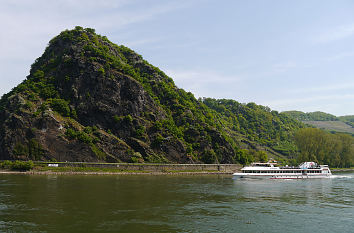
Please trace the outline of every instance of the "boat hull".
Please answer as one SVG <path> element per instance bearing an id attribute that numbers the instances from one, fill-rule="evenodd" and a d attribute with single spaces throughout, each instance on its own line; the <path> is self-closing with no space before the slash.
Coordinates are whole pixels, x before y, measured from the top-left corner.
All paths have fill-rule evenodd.
<path id="1" fill-rule="evenodd" d="M 233 176 L 236 179 L 244 178 L 257 179 L 316 179 L 329 178 L 332 176 L 330 175 L 325 174 L 311 175 L 304 175 L 300 174 L 288 175 L 271 175 L 273 174 L 265 175 L 250 174 L 244 173 L 234 173 Z"/>

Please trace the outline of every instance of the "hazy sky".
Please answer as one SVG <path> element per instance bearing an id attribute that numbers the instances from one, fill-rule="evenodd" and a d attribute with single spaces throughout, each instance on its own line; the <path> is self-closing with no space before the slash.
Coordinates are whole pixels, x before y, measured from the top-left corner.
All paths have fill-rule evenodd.
<path id="1" fill-rule="evenodd" d="M 0 41 L 0 96 L 21 82 L 28 75 L 31 63 L 42 54 L 50 39 L 66 29 L 72 29 L 77 25 L 94 28 L 98 34 L 105 35 L 114 43 L 126 45 L 140 54 L 148 61 L 162 70 L 174 79 L 177 86 L 194 93 L 196 97 L 230 98 L 243 103 L 252 102 L 268 106 L 276 110 L 322 111 L 338 115 L 354 114 L 354 1 L 350 0 L 223 0 L 109 0 L 105 1 L 89 0 L 2 0 L 0 7 L 0 24 L 1 28 Z"/>

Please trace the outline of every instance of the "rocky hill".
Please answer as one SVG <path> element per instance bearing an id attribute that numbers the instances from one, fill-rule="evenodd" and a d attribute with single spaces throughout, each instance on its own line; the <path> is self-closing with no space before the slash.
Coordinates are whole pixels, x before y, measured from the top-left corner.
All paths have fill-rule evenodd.
<path id="1" fill-rule="evenodd" d="M 0 103 L 0 159 L 76 161 L 137 162 L 215 163 L 225 163 L 248 162 L 263 154 L 258 151 L 266 151 L 271 156 L 281 158 L 289 154 L 294 145 L 292 139 L 294 130 L 303 127 L 301 123 L 267 108 L 253 104 L 243 105 L 233 101 L 206 99 L 197 100 L 192 94 L 176 87 L 173 80 L 133 51 L 123 46 L 116 45 L 103 36 L 97 35 L 93 29 L 77 27 L 73 30 L 67 30 L 51 40 L 43 55 L 34 62 L 29 75 L 23 82 L 1 98 Z"/>

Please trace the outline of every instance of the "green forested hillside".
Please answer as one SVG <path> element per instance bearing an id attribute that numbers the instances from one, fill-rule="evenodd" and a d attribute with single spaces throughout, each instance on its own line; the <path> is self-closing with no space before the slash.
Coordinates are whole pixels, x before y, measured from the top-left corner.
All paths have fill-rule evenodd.
<path id="1" fill-rule="evenodd" d="M 285 158 L 293 148 L 291 137 L 296 129 L 303 125 L 267 108 L 250 103 L 244 107 L 236 107 L 236 102 L 221 100 L 219 106 L 224 105 L 228 111 L 219 111 L 210 99 L 198 101 L 193 94 L 176 87 L 173 80 L 127 47 L 115 45 L 105 37 L 96 34 L 93 29 L 85 29 L 77 26 L 74 30 L 67 30 L 51 40 L 43 55 L 35 61 L 31 68 L 30 74 L 23 82 L 0 99 L 0 150 L 1 159 L 65 160 L 72 161 L 115 161 L 134 162 L 233 163 L 238 162 L 245 163 L 261 158 L 267 153 L 271 156 Z"/>
<path id="2" fill-rule="evenodd" d="M 342 116 L 338 117 L 339 120 L 343 122 L 344 122 L 352 127 L 354 127 L 354 115 L 348 115 L 346 116 Z"/>
<path id="3" fill-rule="evenodd" d="M 354 127 L 353 129 L 354 121 L 354 116 L 347 116 L 337 117 L 333 115 L 321 112 L 304 113 L 299 111 L 288 111 L 283 113 L 294 119 L 300 120 L 310 127 L 316 127 L 314 128 L 306 128 L 298 130 L 295 135 L 295 141 L 298 151 L 297 162 L 308 161 L 315 161 L 323 164 L 327 164 L 333 167 L 350 167 L 354 165 Z"/>
<path id="4" fill-rule="evenodd" d="M 285 161 L 293 161 L 297 156 L 299 151 L 306 153 L 294 136 L 297 131 L 305 127 L 302 123 L 288 116 L 253 103 L 241 104 L 233 100 L 204 98 L 197 100 L 193 94 L 177 87 L 169 76 L 146 61 L 141 56 L 123 45 L 119 46 L 111 42 L 104 36 L 97 35 L 93 29 L 77 27 L 73 29 L 64 31 L 50 41 L 42 56 L 37 59 L 31 67 L 29 76 L 19 85 L 0 99 L 0 159 L 25 160 L 80 161 L 186 163 L 249 163 L 256 160 L 265 161 L 269 157 Z"/>
<path id="5" fill-rule="evenodd" d="M 299 111 L 286 111 L 281 113 L 285 114 L 294 119 L 301 121 L 309 126 L 319 128 L 324 130 L 344 133 L 348 133 L 353 134 L 354 132 L 354 116 L 343 116 L 337 117 L 331 114 L 326 113 L 322 112 L 314 112 L 306 113 Z"/>
<path id="6" fill-rule="evenodd" d="M 219 113 L 221 118 L 226 122 L 229 128 L 246 136 L 249 140 L 258 142 L 259 144 L 268 146 L 274 150 L 289 156 L 294 156 L 296 149 L 293 139 L 294 132 L 300 128 L 304 127 L 304 125 L 297 121 L 290 118 L 283 114 L 279 114 L 277 111 L 273 111 L 268 107 L 257 105 L 254 103 L 242 104 L 234 100 L 220 99 L 220 100 L 209 98 L 205 98 L 200 100 L 209 107 Z"/>
<path id="7" fill-rule="evenodd" d="M 300 121 L 335 121 L 339 120 L 337 117 L 331 114 L 326 113 L 318 111 L 314 112 L 305 113 L 300 111 L 285 111 L 281 113 L 288 115 L 291 117 Z"/>
<path id="8" fill-rule="evenodd" d="M 300 152 L 299 154 L 298 161 L 314 161 L 318 162 L 322 164 L 327 164 L 333 167 L 349 167 L 353 166 L 354 162 L 354 138 L 347 134 L 332 134 L 319 129 L 309 128 L 305 128 L 298 131 L 295 136 L 295 140 Z"/>
<path id="9" fill-rule="evenodd" d="M 354 134 L 354 129 L 352 126 L 345 122 L 341 121 L 302 121 L 306 124 L 312 127 L 313 127 L 325 130 L 330 132 L 334 132 L 345 133 Z"/>

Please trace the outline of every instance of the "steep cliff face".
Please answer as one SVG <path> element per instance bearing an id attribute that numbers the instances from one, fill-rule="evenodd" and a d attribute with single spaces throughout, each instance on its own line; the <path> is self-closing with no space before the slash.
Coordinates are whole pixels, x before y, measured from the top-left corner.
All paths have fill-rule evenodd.
<path id="1" fill-rule="evenodd" d="M 0 159 L 19 159 L 73 161 L 90 161 L 159 162 L 181 162 L 185 163 L 202 162 L 235 162 L 235 148 L 218 131 L 214 124 L 210 124 L 214 116 L 205 117 L 207 110 L 191 94 L 177 88 L 171 79 L 158 69 L 144 61 L 141 56 L 123 46 L 117 46 L 105 38 L 95 34 L 94 30 L 77 27 L 73 30 L 63 32 L 58 36 L 51 40 L 43 55 L 35 61 L 26 80 L 1 99 L 0 126 Z M 180 127 L 188 123 L 188 127 Z"/>
<path id="2" fill-rule="evenodd" d="M 302 125 L 265 107 L 252 104 L 244 105 L 230 100 L 196 99 L 192 94 L 176 87 L 172 79 L 146 61 L 142 57 L 126 47 L 113 44 L 106 37 L 95 34 L 94 30 L 77 27 L 73 30 L 67 30 L 51 40 L 43 55 L 34 62 L 29 75 L 23 82 L 1 98 L 0 103 L 0 159 L 76 161 L 138 162 L 214 163 L 246 163 L 265 155 L 257 151 L 265 150 L 274 157 L 282 157 L 282 153 L 293 151 L 291 136 L 294 130 Z"/>

